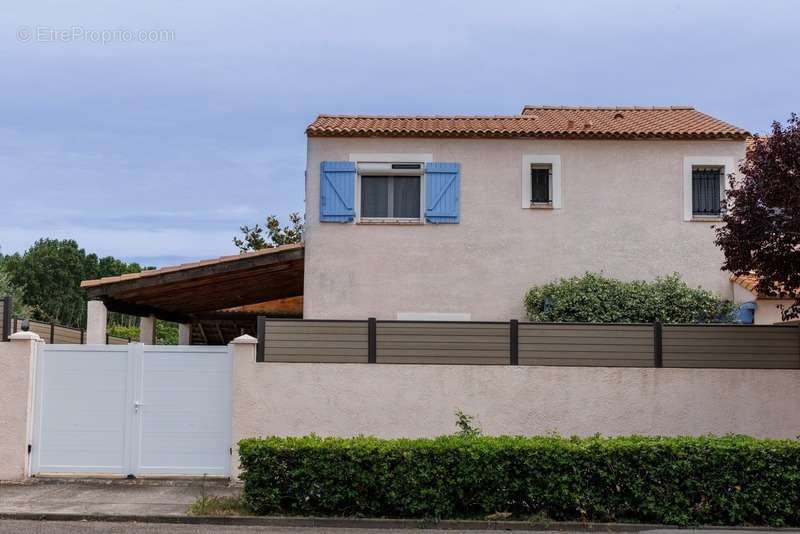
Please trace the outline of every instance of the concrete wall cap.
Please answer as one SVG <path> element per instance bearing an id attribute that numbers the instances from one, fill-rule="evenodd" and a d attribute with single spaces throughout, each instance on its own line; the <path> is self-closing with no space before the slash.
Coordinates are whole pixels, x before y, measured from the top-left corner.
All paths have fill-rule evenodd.
<path id="1" fill-rule="evenodd" d="M 33 332 L 27 331 L 29 332 L 21 331 L 10 335 L 9 338 L 10 341 L 26 341 L 24 340 L 42 341 L 41 337 L 37 334 Z"/>
<path id="2" fill-rule="evenodd" d="M 236 338 L 229 343 L 234 344 L 257 344 L 258 341 L 255 337 L 245 334 Z"/>

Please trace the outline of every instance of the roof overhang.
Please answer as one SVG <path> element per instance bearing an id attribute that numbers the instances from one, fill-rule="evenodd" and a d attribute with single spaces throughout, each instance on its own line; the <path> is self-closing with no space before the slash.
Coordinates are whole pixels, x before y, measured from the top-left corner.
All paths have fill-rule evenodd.
<path id="1" fill-rule="evenodd" d="M 221 310 L 303 296 L 304 258 L 304 245 L 298 244 L 284 246 L 176 266 L 113 277 L 85 281 L 80 284 L 87 292 L 88 299 L 101 299 L 110 311 L 140 316 L 153 315 L 162 320 L 178 322 L 190 322 L 198 317 L 209 316 Z"/>

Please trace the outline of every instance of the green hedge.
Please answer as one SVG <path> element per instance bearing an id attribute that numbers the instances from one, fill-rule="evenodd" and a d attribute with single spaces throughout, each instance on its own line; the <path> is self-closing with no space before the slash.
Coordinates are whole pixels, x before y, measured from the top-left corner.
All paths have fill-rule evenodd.
<path id="1" fill-rule="evenodd" d="M 546 517 L 553 520 L 631 521 L 686 525 L 693 524 L 800 526 L 800 441 L 755 439 L 741 436 L 657 438 L 639 437 L 570 439 L 557 437 L 443 437 L 432 439 L 388 440 L 366 437 L 347 439 L 310 437 L 246 439 L 239 443 L 245 501 L 257 513 L 446 519 L 451 518 L 481 518 L 497 512 L 512 513 L 514 518 Z"/>
<path id="2" fill-rule="evenodd" d="M 597 273 L 587 273 L 579 277 L 563 278 L 557 281 L 533 287 L 525 294 L 524 302 L 528 318 L 532 321 L 557 322 L 648 323 L 655 322 L 676 323 L 734 322 L 734 305 L 720 298 L 712 292 L 701 288 L 693 288 L 687 285 L 677 273 L 657 278 L 653 281 L 624 281 L 606 277 Z"/>

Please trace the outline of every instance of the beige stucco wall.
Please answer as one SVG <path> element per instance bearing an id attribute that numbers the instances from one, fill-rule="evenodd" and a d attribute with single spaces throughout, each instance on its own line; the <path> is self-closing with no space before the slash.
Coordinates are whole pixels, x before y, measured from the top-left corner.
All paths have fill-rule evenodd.
<path id="1" fill-rule="evenodd" d="M 733 301 L 738 304 L 755 301 L 756 307 L 754 317 L 754 324 L 761 325 L 768 325 L 783 322 L 781 314 L 783 307 L 790 307 L 794 301 L 790 299 L 776 299 L 758 298 L 750 291 L 738 284 L 732 282 L 733 290 Z"/>
<path id="2" fill-rule="evenodd" d="M 35 341 L 23 337 L 38 335 L 32 334 L 14 334 L 24 338 L 7 342 L 0 342 L 0 390 L 0 480 L 19 480 L 24 478 L 27 462 L 27 447 L 29 431 L 30 399 L 32 385 L 30 381 L 32 374 L 31 370 Z"/>
<path id="3" fill-rule="evenodd" d="M 794 438 L 800 426 L 800 370 L 737 370 L 426 365 L 256 363 L 253 353 L 242 352 L 234 359 L 233 440 L 264 435 L 297 436 L 313 433 L 325 436 L 373 435 L 387 438 L 432 436 L 454 433 L 454 411 L 459 409 L 475 417 L 486 434 L 535 435 L 554 431 L 564 435 L 622 435 L 633 434 L 662 435 L 688 435 L 738 433 L 764 437 Z"/>
<path id="4" fill-rule="evenodd" d="M 397 312 L 439 312 L 470 313 L 473 320 L 504 320 L 524 317 L 522 299 L 529 286 L 589 271 L 604 271 L 607 275 L 627 279 L 647 279 L 677 271 L 691 284 L 714 290 L 726 298 L 733 298 L 727 275 L 720 270 L 722 254 L 714 245 L 711 223 L 683 222 L 683 158 L 695 156 L 744 157 L 744 141 L 623 141 L 450 139 L 320 138 L 308 139 L 306 194 L 305 318 L 363 318 L 396 319 Z M 351 153 L 376 153 L 431 153 L 434 161 L 461 162 L 461 224 L 449 225 L 389 226 L 319 223 L 319 165 L 324 160 L 348 160 Z M 563 210 L 533 210 L 520 208 L 522 154 L 561 155 Z"/>

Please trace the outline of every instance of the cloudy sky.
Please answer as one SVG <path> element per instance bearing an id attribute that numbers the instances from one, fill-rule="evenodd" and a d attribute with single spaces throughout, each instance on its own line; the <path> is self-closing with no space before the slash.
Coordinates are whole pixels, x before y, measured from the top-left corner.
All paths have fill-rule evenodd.
<path id="1" fill-rule="evenodd" d="M 797 38 L 800 1 L 571 1 L 567 0 L 489 1 L 204 1 L 56 1 L 6 0 L 0 19 L 0 248 L 4 254 L 24 250 L 40 237 L 74 238 L 88 250 L 157 266 L 236 252 L 230 240 L 240 225 L 303 209 L 304 130 L 317 114 L 517 114 L 524 104 L 604 105 L 690 105 L 749 130 L 764 132 L 772 121 L 800 111 L 800 42 Z"/>

